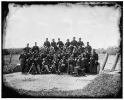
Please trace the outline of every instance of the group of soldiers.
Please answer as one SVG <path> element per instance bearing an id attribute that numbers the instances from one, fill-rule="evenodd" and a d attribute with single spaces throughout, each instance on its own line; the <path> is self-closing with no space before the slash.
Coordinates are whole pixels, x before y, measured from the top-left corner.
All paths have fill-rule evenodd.
<path id="1" fill-rule="evenodd" d="M 22 53 L 19 58 L 21 67 L 22 67 L 22 71 L 23 75 L 25 73 L 37 74 L 50 73 L 60 74 L 65 73 L 72 75 L 78 76 L 81 75 L 85 75 L 88 73 L 97 74 L 98 56 L 98 55 L 95 51 L 95 49 L 91 49 L 93 48 L 89 45 L 89 41 L 85 47 L 83 42 L 80 37 L 79 40 L 80 41 L 76 41 L 75 37 L 72 38 L 74 39 L 70 42 L 68 38 L 67 41 L 65 44 L 58 38 L 58 41 L 57 44 L 53 38 L 51 44 L 48 40 L 48 37 L 44 43 L 44 47 L 42 51 L 40 52 L 38 45 L 37 47 L 37 42 L 35 42 L 35 46 L 32 48 L 29 47 L 29 44 L 26 45 L 28 46 L 24 48 Z"/>

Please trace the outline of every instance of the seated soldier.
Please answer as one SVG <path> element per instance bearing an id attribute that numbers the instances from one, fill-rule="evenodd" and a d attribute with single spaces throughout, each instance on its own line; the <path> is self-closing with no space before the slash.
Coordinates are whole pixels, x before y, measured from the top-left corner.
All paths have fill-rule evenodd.
<path id="1" fill-rule="evenodd" d="M 74 72 L 75 76 L 79 76 L 79 71 L 81 67 L 81 56 L 80 56 L 75 59 L 75 63 Z"/>
<path id="2" fill-rule="evenodd" d="M 76 67 L 74 68 L 75 72 L 75 76 L 83 75 L 84 77 L 86 75 L 85 70 L 85 66 L 84 62 L 85 64 L 84 59 L 84 55 L 82 58 L 80 55 L 76 63 Z"/>
<path id="3" fill-rule="evenodd" d="M 57 73 L 58 71 L 57 70 L 58 62 L 59 64 L 57 57 L 54 57 L 53 62 L 52 60 L 52 64 L 50 68 L 52 73 L 55 73 L 53 72 Z"/>
<path id="4" fill-rule="evenodd" d="M 47 58 L 43 58 L 42 67 L 42 72 L 46 72 L 50 73 L 52 71 L 49 70 Z"/>
<path id="5" fill-rule="evenodd" d="M 67 64 L 65 57 L 64 55 L 63 58 L 59 61 L 58 70 L 58 74 L 62 73 L 60 72 L 65 72 Z"/>
<path id="6" fill-rule="evenodd" d="M 74 67 L 75 63 L 74 56 L 72 54 L 68 61 L 68 66 L 67 73 L 70 74 L 74 73 Z"/>
<path id="7" fill-rule="evenodd" d="M 41 74 L 42 64 L 42 60 L 39 54 L 38 57 L 36 59 L 36 65 L 39 73 Z"/>
<path id="8" fill-rule="evenodd" d="M 47 55 L 48 67 L 50 67 L 53 59 L 53 56 L 51 52 L 50 51 L 48 55 Z"/>
<path id="9" fill-rule="evenodd" d="M 89 65 L 89 59 L 90 55 L 86 52 L 83 53 L 84 61 L 84 68 L 86 69 L 86 73 L 89 73 L 90 68 Z"/>
<path id="10" fill-rule="evenodd" d="M 38 73 L 36 69 L 36 68 L 35 64 L 36 66 L 35 62 L 34 57 L 33 55 L 29 60 L 30 70 L 29 68 L 28 75 L 31 71 L 32 74 L 34 74 Z"/>

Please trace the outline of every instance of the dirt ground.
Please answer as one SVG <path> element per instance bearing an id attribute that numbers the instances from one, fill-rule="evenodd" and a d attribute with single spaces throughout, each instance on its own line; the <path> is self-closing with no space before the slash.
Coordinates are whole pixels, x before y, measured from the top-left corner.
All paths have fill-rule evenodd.
<path id="1" fill-rule="evenodd" d="M 4 79 L 5 77 L 7 84 L 8 82 L 10 86 L 16 89 L 32 90 L 34 91 L 47 90 L 45 91 L 49 90 L 50 91 L 51 89 L 62 90 L 68 91 L 71 90 L 82 89 L 84 87 L 94 79 L 97 75 L 89 75 L 80 77 L 76 77 L 68 75 L 60 75 L 52 74 L 36 75 L 30 75 L 32 74 L 27 75 L 23 75 L 19 72 L 15 73 L 9 74 L 4 75 Z"/>

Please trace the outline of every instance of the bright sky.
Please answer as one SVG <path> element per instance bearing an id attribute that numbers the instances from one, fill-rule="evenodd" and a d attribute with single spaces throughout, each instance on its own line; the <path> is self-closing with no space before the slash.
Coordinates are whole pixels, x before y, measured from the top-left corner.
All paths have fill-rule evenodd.
<path id="1" fill-rule="evenodd" d="M 46 38 L 48 37 L 50 42 L 54 38 L 57 43 L 59 37 L 64 43 L 65 43 L 68 38 L 70 39 L 70 42 L 75 35 L 77 41 L 80 36 L 85 44 L 88 40 L 90 44 L 93 48 L 106 48 L 109 46 L 118 46 L 120 37 L 119 28 L 118 23 L 119 25 L 120 12 L 118 8 L 112 7 L 103 6 L 101 7 L 96 6 L 94 7 L 80 5 L 70 5 L 72 6 L 58 5 L 51 6 L 49 5 L 45 6 L 39 5 L 40 6 L 34 5 L 33 5 L 29 7 L 22 7 L 16 6 L 18 7 L 13 7 L 13 5 L 9 5 L 9 14 L 7 18 L 7 26 L 5 38 L 5 43 L 4 48 L 16 48 L 25 47 L 27 43 L 29 43 L 31 48 L 34 44 L 34 42 L 37 42 L 38 46 L 42 46 Z"/>

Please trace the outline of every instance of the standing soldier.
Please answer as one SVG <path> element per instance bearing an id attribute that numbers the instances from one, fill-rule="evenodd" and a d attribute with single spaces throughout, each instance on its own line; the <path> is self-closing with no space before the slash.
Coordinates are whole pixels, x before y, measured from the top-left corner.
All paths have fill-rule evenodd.
<path id="1" fill-rule="evenodd" d="M 72 47 L 73 46 L 77 46 L 77 40 L 76 42 L 75 38 L 74 36 L 72 41 L 71 42 Z"/>
<path id="2" fill-rule="evenodd" d="M 91 55 L 92 48 L 89 44 L 89 42 L 87 42 L 87 46 L 85 48 Z"/>
<path id="3" fill-rule="evenodd" d="M 95 51 L 95 49 L 93 49 L 91 54 L 90 63 L 90 70 L 91 68 L 90 72 L 93 74 L 96 74 L 97 73 L 97 69 L 98 59 L 98 55 Z"/>
<path id="4" fill-rule="evenodd" d="M 33 54 L 31 49 L 30 49 L 28 54 L 27 55 L 27 66 L 29 68 L 27 68 L 29 72 L 30 66 L 31 68 L 30 59 L 32 58 Z"/>
<path id="5" fill-rule="evenodd" d="M 84 46 L 83 40 L 82 42 L 80 37 L 79 40 L 77 43 L 77 45 L 82 47 L 83 46 Z"/>
<path id="6" fill-rule="evenodd" d="M 67 41 L 65 44 L 66 47 L 69 47 L 70 46 L 70 42 L 68 38 Z"/>
<path id="7" fill-rule="evenodd" d="M 52 38 L 51 46 L 54 47 L 55 51 L 57 50 L 57 45 L 54 38 L 53 40 Z"/>
<path id="8" fill-rule="evenodd" d="M 22 70 L 22 74 L 26 73 L 24 71 L 26 67 L 26 62 L 27 56 L 26 51 L 27 50 L 23 49 L 23 53 L 20 55 L 19 59 Z"/>
<path id="9" fill-rule="evenodd" d="M 50 42 L 49 42 L 47 37 L 45 43 L 44 41 L 44 46 L 45 48 L 49 48 L 50 46 Z"/>
<path id="10" fill-rule="evenodd" d="M 33 52 L 35 52 L 37 50 L 39 54 L 39 47 L 37 46 L 37 42 L 35 42 L 35 46 L 33 46 L 32 51 Z"/>
<path id="11" fill-rule="evenodd" d="M 32 48 L 29 47 L 29 43 L 27 43 L 27 47 L 24 48 L 27 54 L 28 52 L 29 54 L 29 50 Z"/>
<path id="12" fill-rule="evenodd" d="M 62 49 L 64 45 L 62 41 L 61 42 L 59 37 L 58 39 L 57 46 Z"/>

